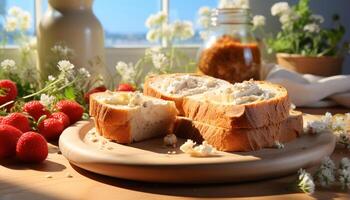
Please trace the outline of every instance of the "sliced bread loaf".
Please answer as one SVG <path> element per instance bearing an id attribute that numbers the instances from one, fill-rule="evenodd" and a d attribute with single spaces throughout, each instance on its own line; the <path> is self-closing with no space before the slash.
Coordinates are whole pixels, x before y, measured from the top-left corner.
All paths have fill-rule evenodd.
<path id="1" fill-rule="evenodd" d="M 90 98 L 90 114 L 94 119 L 96 129 L 104 137 L 123 144 L 127 144 L 159 136 L 165 135 L 169 132 L 171 132 L 176 118 L 177 112 L 174 102 L 164 100 L 142 95 L 140 92 L 112 92 L 108 91 L 106 92 L 92 94 Z"/>
<path id="2" fill-rule="evenodd" d="M 182 107 L 184 97 L 193 95 L 200 94 L 210 91 L 226 88 L 232 85 L 228 82 L 208 76 L 203 75 L 191 74 L 186 74 L 176 73 L 174 74 L 167 74 L 151 76 L 146 79 L 144 86 L 144 94 L 150 96 L 163 99 L 168 100 L 174 101 L 179 112 L 179 115 L 184 115 Z"/>
<path id="3" fill-rule="evenodd" d="M 158 98 L 174 101 L 181 116 L 197 121 L 228 129 L 241 128 L 255 128 L 265 126 L 283 121 L 289 116 L 290 103 L 286 89 L 278 85 L 262 81 L 246 81 L 242 83 L 237 83 L 233 85 L 225 81 L 206 76 L 191 74 L 166 74 L 148 78 L 144 86 L 144 94 Z"/>
<path id="4" fill-rule="evenodd" d="M 302 113 L 295 111 L 291 111 L 289 117 L 285 120 L 279 123 L 257 128 L 253 128 L 245 129 L 241 128 L 237 129 L 227 129 L 196 121 L 192 121 L 191 119 L 183 117 L 178 117 L 176 123 L 174 131 L 177 136 L 194 140 L 198 143 L 202 143 L 204 140 L 206 141 L 217 149 L 223 151 L 251 151 L 274 146 L 276 142 L 285 143 L 294 139 L 303 132 L 303 122 Z"/>

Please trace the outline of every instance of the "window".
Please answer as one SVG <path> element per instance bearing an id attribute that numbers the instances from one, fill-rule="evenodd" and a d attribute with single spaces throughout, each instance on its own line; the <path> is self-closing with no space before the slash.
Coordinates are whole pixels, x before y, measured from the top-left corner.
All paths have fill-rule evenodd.
<path id="1" fill-rule="evenodd" d="M 30 16 L 34 16 L 34 12 L 35 8 L 34 3 L 35 0 L 0 0 L 0 30 L 1 32 L 4 30 L 5 18 L 7 14 L 8 9 L 14 6 L 17 6 L 23 9 L 23 10 L 27 11 L 32 15 Z M 7 40 L 8 44 L 14 44 L 15 33 L 10 33 L 6 35 L 8 36 Z M 33 24 L 34 24 L 34 20 L 32 19 L 31 23 L 31 27 L 28 31 L 28 32 L 30 35 L 34 35 L 35 31 Z"/>

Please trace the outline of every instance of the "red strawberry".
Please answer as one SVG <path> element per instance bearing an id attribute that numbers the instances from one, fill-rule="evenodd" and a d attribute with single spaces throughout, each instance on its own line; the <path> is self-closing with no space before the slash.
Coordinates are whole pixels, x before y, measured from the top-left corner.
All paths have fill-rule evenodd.
<path id="1" fill-rule="evenodd" d="M 52 118 L 59 120 L 63 123 L 64 127 L 65 128 L 69 126 L 70 124 L 70 120 L 68 116 L 65 113 L 61 112 L 58 112 L 54 113 L 49 117 Z"/>
<path id="2" fill-rule="evenodd" d="M 0 123 L 1 125 L 4 118 L 4 116 L 0 116 Z"/>
<path id="3" fill-rule="evenodd" d="M 0 159 L 8 157 L 15 155 L 16 150 L 16 145 L 18 140 L 22 134 L 22 132 L 16 128 L 12 126 L 8 125 L 5 125 L 1 124 L 0 127 Z"/>
<path id="4" fill-rule="evenodd" d="M 17 87 L 15 83 L 13 81 L 9 80 L 0 80 L 0 105 L 2 105 L 8 102 L 13 100 L 17 97 L 18 93 Z M 7 106 L 7 109 L 9 109 L 11 108 L 13 104 L 9 104 L 11 105 Z"/>
<path id="5" fill-rule="evenodd" d="M 31 101 L 23 105 L 23 111 L 27 113 L 31 116 L 37 121 L 41 116 L 46 115 L 48 118 L 50 115 L 50 113 L 44 105 L 39 101 L 38 101 L 34 100 L 36 101 Z"/>
<path id="6" fill-rule="evenodd" d="M 72 124 L 73 124 L 81 119 L 84 112 L 84 108 L 81 105 L 74 101 L 70 100 L 60 100 L 56 105 L 56 109 L 64 113 L 69 117 L 71 125 Z"/>
<path id="7" fill-rule="evenodd" d="M 91 90 L 84 95 L 84 99 L 86 103 L 89 103 L 89 99 L 91 94 L 99 92 L 103 92 L 107 90 L 108 89 L 104 86 L 101 86 L 97 87 Z"/>
<path id="8" fill-rule="evenodd" d="M 64 125 L 61 120 L 56 119 L 52 118 L 50 118 L 43 120 L 40 124 L 39 122 L 38 129 L 39 133 L 43 135 L 47 140 L 55 140 L 59 138 L 64 129 Z"/>
<path id="9" fill-rule="evenodd" d="M 121 91 L 134 92 L 135 90 L 135 88 L 130 84 L 119 84 L 117 90 L 117 91 Z"/>
<path id="10" fill-rule="evenodd" d="M 25 132 L 19 139 L 16 146 L 16 156 L 22 161 L 27 162 L 38 163 L 42 162 L 47 158 L 48 154 L 48 146 L 46 141 L 44 137 L 41 135 L 35 132 Z"/>
<path id="11" fill-rule="evenodd" d="M 30 123 L 28 119 L 24 114 L 20 113 L 11 113 L 2 120 L 2 124 L 5 124 L 10 125 L 22 131 L 22 132 L 26 132 L 31 130 L 31 128 Z"/>

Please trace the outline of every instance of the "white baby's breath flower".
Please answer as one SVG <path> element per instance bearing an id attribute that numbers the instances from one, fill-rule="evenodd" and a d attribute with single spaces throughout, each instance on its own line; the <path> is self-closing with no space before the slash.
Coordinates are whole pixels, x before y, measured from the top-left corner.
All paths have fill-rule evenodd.
<path id="1" fill-rule="evenodd" d="M 49 82 L 50 81 L 53 81 L 57 79 L 53 76 L 51 75 L 48 76 L 48 77 Z"/>
<path id="2" fill-rule="evenodd" d="M 341 159 L 339 168 L 346 169 L 350 169 L 350 159 L 346 157 L 345 157 Z"/>
<path id="3" fill-rule="evenodd" d="M 201 16 L 210 16 L 211 14 L 211 9 L 209 7 L 205 6 L 201 7 L 200 7 L 198 11 L 198 15 Z"/>
<path id="4" fill-rule="evenodd" d="M 65 79 L 65 82 L 68 83 L 70 79 L 74 77 L 74 68 L 75 66 L 68 61 L 66 60 L 62 60 L 58 62 L 58 66 L 59 72 L 60 70 L 63 75 Z"/>
<path id="5" fill-rule="evenodd" d="M 8 73 L 16 73 L 17 67 L 15 61 L 11 59 L 6 59 L 2 61 L 0 65 L 2 70 Z"/>
<path id="6" fill-rule="evenodd" d="M 323 187 L 328 187 L 332 185 L 335 181 L 336 180 L 335 175 L 335 171 L 328 168 L 320 168 L 318 172 L 316 173 L 315 177 L 318 183 Z"/>
<path id="7" fill-rule="evenodd" d="M 147 32 L 146 39 L 150 42 L 156 42 L 160 40 L 161 36 L 161 30 L 157 28 L 158 29 L 151 29 Z"/>
<path id="8" fill-rule="evenodd" d="M 279 3 L 275 3 L 271 8 L 271 13 L 273 16 L 277 16 L 285 14 L 290 13 L 291 9 L 288 3 L 286 2 L 277 2 Z"/>
<path id="9" fill-rule="evenodd" d="M 16 30 L 17 26 L 17 19 L 13 17 L 7 17 L 5 21 L 5 23 L 4 27 L 5 31 L 10 32 L 12 32 Z"/>
<path id="10" fill-rule="evenodd" d="M 211 21 L 210 17 L 205 16 L 201 16 L 198 20 L 198 24 L 203 28 L 205 29 L 209 28 Z"/>
<path id="11" fill-rule="evenodd" d="M 66 60 L 62 60 L 58 62 L 58 67 L 60 71 L 66 71 L 66 72 L 70 71 L 74 69 L 74 65 L 69 62 L 71 61 Z"/>
<path id="12" fill-rule="evenodd" d="M 322 15 L 318 15 L 314 14 L 315 15 L 311 15 L 310 18 L 311 20 L 317 23 L 321 23 L 319 24 L 324 23 L 325 20 L 323 16 Z"/>
<path id="13" fill-rule="evenodd" d="M 241 8 L 245 9 L 249 8 L 249 4 L 248 0 L 220 0 L 219 2 L 219 6 L 217 7 L 222 8 Z"/>
<path id="14" fill-rule="evenodd" d="M 299 169 L 298 174 L 298 181 L 297 185 L 300 190 L 306 193 L 310 193 L 310 194 L 314 193 L 315 189 L 315 185 L 312 176 L 303 169 Z"/>
<path id="15" fill-rule="evenodd" d="M 150 57 L 152 57 L 154 53 L 155 54 L 160 53 L 162 52 L 162 48 L 159 46 L 154 46 L 156 47 L 147 48 L 145 51 L 145 56 Z"/>
<path id="16" fill-rule="evenodd" d="M 14 16 L 12 17 L 16 17 L 20 15 L 23 11 L 20 7 L 14 6 L 12 7 L 8 10 L 8 14 Z"/>
<path id="17" fill-rule="evenodd" d="M 333 117 L 331 113 L 327 112 L 324 116 L 322 116 L 320 120 L 315 120 L 307 123 L 307 129 L 313 133 L 320 133 L 332 130 Z"/>
<path id="18" fill-rule="evenodd" d="M 350 189 L 350 160 L 347 158 L 343 158 L 340 162 L 340 164 L 338 172 L 338 178 L 341 185 L 343 189 Z"/>
<path id="19" fill-rule="evenodd" d="M 336 167 L 334 163 L 329 157 L 325 157 L 322 162 L 321 166 L 320 167 L 317 171 L 315 176 L 317 181 L 320 185 L 324 187 L 328 187 L 332 185 L 335 181 L 336 179 L 336 175 L 335 173 Z"/>
<path id="20" fill-rule="evenodd" d="M 166 68 L 169 64 L 169 61 L 167 57 L 162 53 L 154 53 L 152 56 L 152 62 L 155 68 L 159 70 Z"/>
<path id="21" fill-rule="evenodd" d="M 152 28 L 160 26 L 164 23 L 165 23 L 167 19 L 167 15 L 163 12 L 158 12 L 158 13 L 150 15 L 147 19 L 145 23 L 146 27 L 148 28 Z"/>
<path id="22" fill-rule="evenodd" d="M 303 30 L 311 33 L 319 33 L 320 31 L 320 27 L 319 25 L 315 23 L 310 23 L 312 24 L 308 24 L 304 26 Z"/>
<path id="23" fill-rule="evenodd" d="M 134 83 L 135 81 L 136 75 L 137 73 L 132 63 L 127 64 L 124 62 L 118 62 L 115 68 L 116 68 L 116 70 L 121 77 L 122 79 L 122 81 L 129 83 Z"/>
<path id="24" fill-rule="evenodd" d="M 193 26 L 192 22 L 188 21 L 175 21 L 171 26 L 174 38 L 177 38 L 181 40 L 185 40 L 191 38 L 194 34 Z"/>
<path id="25" fill-rule="evenodd" d="M 253 17 L 253 23 L 254 27 L 260 27 L 265 26 L 266 22 L 266 18 L 264 16 L 260 15 L 257 15 Z"/>
<path id="26" fill-rule="evenodd" d="M 27 11 L 23 11 L 19 16 L 18 19 L 18 26 L 19 26 L 18 28 L 22 30 L 29 30 L 31 27 L 31 14 L 28 12 Z"/>
<path id="27" fill-rule="evenodd" d="M 322 161 L 321 168 L 328 168 L 332 170 L 335 170 L 336 168 L 336 166 L 332 159 L 329 158 L 331 157 L 326 156 L 328 157 L 325 157 Z"/>
<path id="28" fill-rule="evenodd" d="M 89 78 L 91 76 L 89 71 L 85 68 L 80 68 L 78 71 L 78 73 L 82 76 L 86 78 Z"/>
<path id="29" fill-rule="evenodd" d="M 52 96 L 45 94 L 41 94 L 40 98 L 40 102 L 45 106 L 48 107 L 54 103 L 56 99 L 54 96 Z"/>

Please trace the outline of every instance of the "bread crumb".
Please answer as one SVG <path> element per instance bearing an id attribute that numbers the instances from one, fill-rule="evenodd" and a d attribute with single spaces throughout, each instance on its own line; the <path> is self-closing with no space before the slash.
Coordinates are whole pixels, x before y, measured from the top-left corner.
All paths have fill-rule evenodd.
<path id="1" fill-rule="evenodd" d="M 278 149 L 284 149 L 285 148 L 284 144 L 279 142 L 280 141 L 275 141 L 274 143 L 274 147 Z"/>
<path id="2" fill-rule="evenodd" d="M 46 177 L 45 178 L 49 179 L 53 178 L 53 176 L 49 174 L 48 174 L 44 176 Z"/>
<path id="3" fill-rule="evenodd" d="M 66 173 L 65 177 L 68 178 L 73 178 L 73 175 L 69 174 L 71 173 Z"/>
<path id="4" fill-rule="evenodd" d="M 184 144 L 180 146 L 180 150 L 185 153 L 188 154 L 189 154 L 193 157 L 207 157 L 216 156 L 217 154 L 217 150 L 211 145 L 206 142 L 208 141 L 202 141 L 204 142 L 200 145 L 195 147 L 196 143 L 189 139 L 184 143 Z"/>
<path id="5" fill-rule="evenodd" d="M 113 150 L 113 147 L 109 146 L 108 145 L 107 150 Z"/>
<path id="6" fill-rule="evenodd" d="M 169 146 L 171 146 L 175 148 L 177 144 L 177 138 L 175 134 L 170 134 L 166 135 L 163 139 L 163 141 L 164 145 Z"/>

